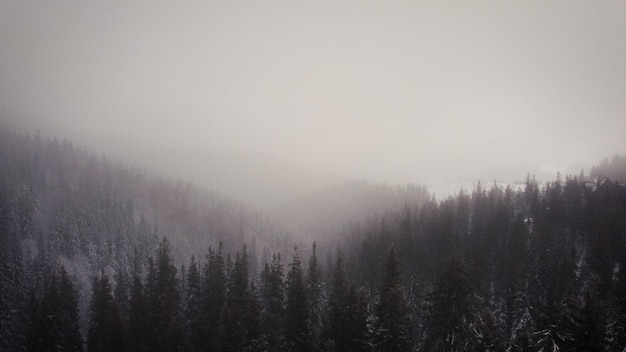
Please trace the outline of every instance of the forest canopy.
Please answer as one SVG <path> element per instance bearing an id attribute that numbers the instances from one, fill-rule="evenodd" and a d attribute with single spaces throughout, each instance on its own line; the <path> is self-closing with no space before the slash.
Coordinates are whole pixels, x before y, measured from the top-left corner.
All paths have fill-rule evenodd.
<path id="1" fill-rule="evenodd" d="M 522 189 L 477 184 L 473 190 L 440 200 L 413 189 L 403 206 L 372 213 L 313 240 L 296 236 L 268 217 L 240 203 L 186 182 L 160 178 L 74 146 L 71 142 L 17 134 L 3 128 L 0 135 L 0 350 L 147 351 L 520 351 L 532 350 L 591 351 L 622 351 L 626 346 L 626 215 L 625 158 L 619 155 L 594 167 L 588 175 L 567 175 L 541 185 L 529 174 Z"/>

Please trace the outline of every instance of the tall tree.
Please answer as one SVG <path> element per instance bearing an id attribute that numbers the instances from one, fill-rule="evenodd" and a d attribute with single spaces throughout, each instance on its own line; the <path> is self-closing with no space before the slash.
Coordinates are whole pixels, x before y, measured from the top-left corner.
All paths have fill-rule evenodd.
<path id="1" fill-rule="evenodd" d="M 147 309 L 147 298 L 144 291 L 144 286 L 141 281 L 139 269 L 137 268 L 133 275 L 133 279 L 130 296 L 129 307 L 128 336 L 128 346 L 130 351 L 145 352 L 151 351 L 151 339 L 152 337 L 150 331 L 151 326 Z"/>
<path id="2" fill-rule="evenodd" d="M 367 325 L 367 309 L 365 296 L 362 291 L 358 291 L 353 285 L 349 285 L 346 279 L 341 255 L 338 255 L 332 285 L 328 308 L 321 338 L 322 342 L 322 350 L 327 351 L 367 351 L 369 347 Z"/>
<path id="3" fill-rule="evenodd" d="M 380 288 L 380 297 L 375 309 L 376 315 L 376 328 L 375 335 L 377 350 L 393 352 L 408 351 L 412 349 L 411 335 L 411 323 L 408 306 L 404 294 L 398 264 L 397 253 L 393 245 L 388 251 L 385 263 L 384 271 L 383 282 Z"/>
<path id="4" fill-rule="evenodd" d="M 172 259 L 168 240 L 165 237 L 161 242 L 157 251 L 156 262 L 156 274 L 155 291 L 151 293 L 156 300 L 156 311 L 150 312 L 155 316 L 156 328 L 156 341 L 158 341 L 157 351 L 184 351 L 185 349 L 180 313 L 180 298 L 177 271 Z"/>
<path id="5" fill-rule="evenodd" d="M 203 350 L 203 333 L 204 335 L 201 308 L 202 310 L 202 286 L 201 279 L 196 260 L 194 256 L 192 256 L 190 262 L 186 278 L 186 296 L 184 300 L 185 308 L 184 306 L 185 319 L 184 323 L 188 338 L 190 351 L 195 352 Z"/>
<path id="6" fill-rule="evenodd" d="M 241 250 L 236 253 L 235 260 L 229 282 L 227 295 L 225 304 L 220 315 L 219 334 L 219 342 L 221 351 L 240 351 L 255 345 L 259 338 L 258 333 L 258 311 L 255 298 L 251 293 L 248 280 L 248 274 L 249 266 L 246 247 L 244 244 Z"/>
<path id="7" fill-rule="evenodd" d="M 227 280 L 225 274 L 224 260 L 222 254 L 222 243 L 220 243 L 217 252 L 210 248 L 207 257 L 207 261 L 204 268 L 204 283 L 202 297 L 201 321 L 203 334 L 202 335 L 202 345 L 204 351 L 215 350 L 218 346 L 218 330 L 221 312 L 226 299 L 226 292 Z"/>
<path id="8" fill-rule="evenodd" d="M 430 296 L 425 339 L 422 346 L 425 351 L 447 351 L 451 352 L 472 350 L 478 342 L 472 329 L 475 325 L 475 305 L 473 301 L 471 284 L 467 277 L 465 266 L 460 258 L 454 256 L 447 264 L 445 269 L 436 284 L 434 290 Z"/>
<path id="9" fill-rule="evenodd" d="M 271 262 L 265 264 L 261 275 L 262 291 L 262 306 L 263 334 L 271 350 L 277 350 L 282 344 L 284 337 L 284 295 L 283 266 L 281 262 L 280 254 L 273 254 Z"/>
<path id="10" fill-rule="evenodd" d="M 65 351 L 82 351 L 83 347 L 83 340 L 80 332 L 78 308 L 78 293 L 74 287 L 68 274 L 63 266 L 59 267 L 59 287 L 60 309 L 60 314 L 59 318 L 60 322 L 59 326 L 61 331 L 61 341 L 60 345 L 63 346 Z"/>
<path id="11" fill-rule="evenodd" d="M 106 351 L 125 351 L 125 341 L 124 332 L 118 307 L 113 297 L 112 288 L 108 278 L 102 271 L 100 278 L 94 277 L 92 285 L 92 296 L 90 305 L 89 328 L 87 340 L 87 347 L 89 352 Z"/>
<path id="12" fill-rule="evenodd" d="M 310 343 L 308 323 L 308 308 L 303 271 L 301 267 L 301 262 L 298 254 L 297 247 L 294 247 L 294 252 L 289 271 L 287 275 L 286 316 L 286 333 L 285 338 L 288 351 L 308 352 Z"/>
<path id="13" fill-rule="evenodd" d="M 79 330 L 78 317 L 77 294 L 65 270 L 61 267 L 58 274 L 52 270 L 44 280 L 43 294 L 38 301 L 34 291 L 31 297 L 32 306 L 31 317 L 26 338 L 26 350 L 31 351 L 83 351 L 83 341 Z"/>
<path id="14" fill-rule="evenodd" d="M 310 343 L 312 351 L 318 351 L 320 344 L 320 335 L 322 331 L 323 321 L 326 301 L 325 296 L 324 283 L 322 279 L 322 273 L 318 263 L 318 260 L 316 250 L 316 243 L 314 242 L 312 246 L 312 252 L 309 260 L 307 274 L 307 295 L 309 312 L 308 310 L 308 326 L 310 333 Z"/>

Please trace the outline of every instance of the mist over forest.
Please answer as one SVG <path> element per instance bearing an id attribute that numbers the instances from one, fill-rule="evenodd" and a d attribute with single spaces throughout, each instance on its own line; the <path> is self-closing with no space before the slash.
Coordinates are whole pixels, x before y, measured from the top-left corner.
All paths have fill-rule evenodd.
<path id="1" fill-rule="evenodd" d="M 293 352 L 626 351 L 626 40 L 626 2 L 573 0 L 547 2 L 532 0 L 514 3 L 316 1 L 308 3 L 278 1 L 90 2 L 68 1 L 4 1 L 0 7 L 0 351 Z"/>
<path id="2" fill-rule="evenodd" d="M 626 157 L 617 155 L 575 175 L 563 175 L 543 184 L 527 173 L 524 185 L 476 182 L 471 189 L 459 188 L 455 194 L 437 198 L 421 185 L 390 186 L 359 181 L 343 182 L 298 196 L 267 212 L 190 182 L 152 173 L 63 140 L 19 133 L 4 126 L 1 133 L 2 298 L 1 312 L 2 350 L 45 350 L 54 345 L 73 350 L 256 351 L 485 350 L 621 350 L 626 342 L 623 263 L 626 258 Z"/>

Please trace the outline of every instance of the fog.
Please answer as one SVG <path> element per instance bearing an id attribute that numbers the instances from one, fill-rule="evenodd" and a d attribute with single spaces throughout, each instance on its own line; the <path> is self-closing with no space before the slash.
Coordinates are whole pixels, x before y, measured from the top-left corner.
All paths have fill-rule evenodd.
<path id="1" fill-rule="evenodd" d="M 123 154 L 136 147 L 136 157 L 157 159 L 167 151 L 177 151 L 165 161 L 184 158 L 185 151 L 251 153 L 326 175 L 379 182 L 432 184 L 470 178 L 507 179 L 542 172 L 567 171 L 626 151 L 626 1 L 600 1 L 438 2 L 434 4 L 418 1 L 217 1 L 165 2 L 3 1 L 0 5 L 0 113 L 4 122 L 29 121 L 29 126 L 58 133 Z"/>

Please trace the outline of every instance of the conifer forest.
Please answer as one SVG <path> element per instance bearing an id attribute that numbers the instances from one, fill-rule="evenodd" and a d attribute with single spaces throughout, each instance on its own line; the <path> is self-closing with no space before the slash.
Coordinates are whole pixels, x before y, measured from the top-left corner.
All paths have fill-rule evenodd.
<path id="1" fill-rule="evenodd" d="M 400 202 L 355 221 L 347 221 L 324 236 L 299 237 L 268 216 L 243 204 L 184 181 L 161 178 L 74 145 L 71 141 L 17 133 L 5 128 L 0 133 L 0 351 L 10 351 L 390 351 L 623 351 L 626 347 L 626 195 L 626 158 L 617 156 L 599 164 L 587 174 L 564 175 L 540 185 L 530 174 L 522 187 L 476 184 L 473 188 L 439 200 L 420 187 L 386 187 L 382 192 Z"/>
<path id="2" fill-rule="evenodd" d="M 626 352 L 626 0 L 429 1 L 425 0 L 193 0 L 171 1 L 0 0 L 0 352 Z"/>

